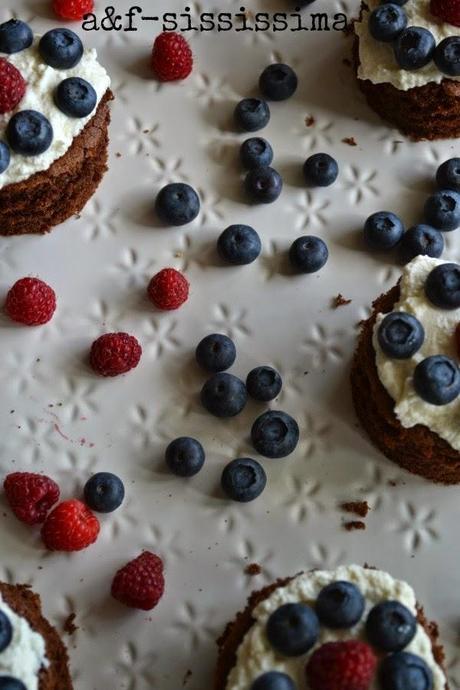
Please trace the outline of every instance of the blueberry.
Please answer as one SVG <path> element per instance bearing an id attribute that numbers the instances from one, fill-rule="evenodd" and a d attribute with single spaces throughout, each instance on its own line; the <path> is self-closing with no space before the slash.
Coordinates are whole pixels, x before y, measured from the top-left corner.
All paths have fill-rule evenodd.
<path id="1" fill-rule="evenodd" d="M 393 42 L 407 26 L 407 17 L 405 12 L 398 4 L 392 3 L 384 3 L 372 11 L 369 17 L 369 31 L 373 38 L 378 41 L 387 42 Z"/>
<path id="2" fill-rule="evenodd" d="M 82 78 L 76 77 L 71 77 L 60 82 L 55 93 L 55 101 L 58 108 L 66 115 L 73 118 L 83 118 L 88 116 L 94 109 L 97 103 L 97 93 L 91 84 Z"/>
<path id="3" fill-rule="evenodd" d="M 436 174 L 436 181 L 440 189 L 447 189 L 460 192 L 460 158 L 453 158 L 442 163 L 439 167 Z"/>
<path id="4" fill-rule="evenodd" d="M 296 657 L 307 653 L 317 642 L 319 634 L 319 622 L 315 611 L 305 603 L 286 603 L 272 613 L 267 621 L 266 632 L 268 640 L 277 653 L 287 657 Z"/>
<path id="5" fill-rule="evenodd" d="M 257 232 L 251 226 L 235 224 L 225 229 L 219 237 L 217 243 L 217 249 L 220 256 L 225 262 L 234 265 L 244 265 L 249 264 L 256 260 L 260 254 L 262 247 L 260 238 Z"/>
<path id="6" fill-rule="evenodd" d="M 257 418 L 252 426 L 251 433 L 252 442 L 255 450 L 263 456 L 271 458 L 279 458 L 286 457 L 294 451 L 299 441 L 299 428 L 297 422 L 289 415 L 283 412 L 269 410 Z"/>
<path id="7" fill-rule="evenodd" d="M 364 613 L 365 605 L 365 601 L 361 592 L 356 585 L 345 581 L 338 581 L 330 584 L 323 588 L 319 594 L 316 602 L 315 609 L 316 613 L 321 624 L 328 628 L 337 629 L 345 629 L 350 628 L 357 624 Z"/>
<path id="8" fill-rule="evenodd" d="M 5 142 L 0 141 L 0 174 L 4 172 L 9 166 L 10 160 L 10 150 L 8 146 Z"/>
<path id="9" fill-rule="evenodd" d="M 430 63 L 433 57 L 436 46 L 436 41 L 432 33 L 428 30 L 424 28 L 411 26 L 405 29 L 397 38 L 394 47 L 395 58 L 400 67 L 405 70 L 417 70 L 422 68 Z"/>
<path id="10" fill-rule="evenodd" d="M 371 644 L 380 651 L 387 652 L 397 652 L 401 650 L 409 644 L 415 636 L 417 628 L 417 622 L 415 617 L 408 608 L 398 601 L 383 601 L 372 608 L 368 616 L 366 623 L 366 634 Z"/>
<path id="11" fill-rule="evenodd" d="M 216 373 L 224 371 L 232 366 L 236 358 L 236 349 L 232 340 L 225 335 L 219 334 L 210 334 L 201 340 L 196 349 L 195 354 L 196 360 L 199 366 L 208 371 Z"/>
<path id="12" fill-rule="evenodd" d="M 460 393 L 460 370 L 457 363 L 449 357 L 441 355 L 437 355 L 426 358 L 415 367 L 413 379 L 414 387 L 419 396 L 425 401 L 433 405 L 440 406 L 448 404 L 457 398 Z"/>
<path id="13" fill-rule="evenodd" d="M 158 216 L 163 222 L 170 225 L 179 226 L 187 224 L 191 222 L 198 216 L 200 209 L 200 200 L 195 190 L 187 184 L 183 183 L 171 183 L 162 188 L 157 196 L 155 204 L 155 209 Z"/>
<path id="14" fill-rule="evenodd" d="M 364 228 L 364 237 L 365 241 L 370 248 L 376 250 L 387 250 L 392 248 L 398 244 L 402 237 L 404 232 L 404 226 L 400 218 L 392 212 L 382 211 L 373 214 L 367 219 Z"/>
<path id="15" fill-rule="evenodd" d="M 460 36 L 452 36 L 446 38 L 439 43 L 434 54 L 434 61 L 439 70 L 444 74 L 448 76 L 455 77 L 460 76 Z"/>
<path id="16" fill-rule="evenodd" d="M 224 468 L 221 479 L 222 490 L 231 499 L 238 502 L 249 502 L 257 498 L 264 491 L 266 484 L 266 474 L 262 466 L 256 461 L 250 458 L 240 458 L 232 461 Z"/>
<path id="17" fill-rule="evenodd" d="M 19 679 L 8 676 L 3 676 L 3 674 L 0 678 L 0 690 L 27 690 L 25 685 Z"/>
<path id="18" fill-rule="evenodd" d="M 304 177 L 308 185 L 312 187 L 326 187 L 332 185 L 338 177 L 339 169 L 337 162 L 333 157 L 325 153 L 319 153 L 311 156 L 305 161 L 303 168 Z"/>
<path id="19" fill-rule="evenodd" d="M 414 316 L 408 313 L 396 311 L 385 316 L 378 329 L 378 341 L 381 348 L 385 354 L 394 359 L 407 359 L 413 356 L 421 347 L 425 338 L 425 332 L 423 327 L 419 320 Z"/>
<path id="20" fill-rule="evenodd" d="M 253 137 L 244 141 L 240 149 L 240 158 L 242 163 L 245 168 L 250 169 L 270 166 L 273 160 L 273 150 L 269 142 L 260 137 Z"/>
<path id="21" fill-rule="evenodd" d="M 205 459 L 205 452 L 200 442 L 190 437 L 179 437 L 171 442 L 166 449 L 165 456 L 166 463 L 173 474 L 183 477 L 190 477 L 195 475 L 202 469 Z"/>
<path id="22" fill-rule="evenodd" d="M 122 480 L 117 476 L 108 472 L 98 472 L 91 477 L 87 482 L 84 488 L 84 496 L 86 504 L 94 511 L 104 513 L 109 513 L 114 511 L 120 507 L 123 502 L 125 494 L 125 490 Z"/>
<path id="23" fill-rule="evenodd" d="M 327 262 L 329 254 L 327 246 L 323 240 L 314 236 L 303 236 L 296 239 L 291 246 L 289 252 L 289 258 L 292 265 L 298 272 L 305 273 L 313 273 L 319 271 Z"/>
<path id="24" fill-rule="evenodd" d="M 69 29 L 65 28 L 58 28 L 49 31 L 42 36 L 39 43 L 39 52 L 45 63 L 58 70 L 69 69 L 77 65 L 80 61 L 84 51 L 82 42 L 78 35 Z"/>
<path id="25" fill-rule="evenodd" d="M 282 387 L 282 380 L 280 375 L 274 368 L 267 366 L 260 366 L 255 368 L 248 374 L 246 382 L 246 387 L 249 395 L 256 400 L 266 402 L 270 401 L 276 398 L 280 392 Z"/>
<path id="26" fill-rule="evenodd" d="M 0 24 L 0 53 L 10 54 L 19 52 L 31 46 L 33 42 L 33 33 L 30 27 L 23 21 L 16 19 L 12 19 L 8 21 Z"/>
<path id="27" fill-rule="evenodd" d="M 424 255 L 435 258 L 440 258 L 444 249 L 444 239 L 442 233 L 429 225 L 419 224 L 409 229 L 404 233 L 399 246 L 402 260 L 407 263 L 419 255 Z"/>
<path id="28" fill-rule="evenodd" d="M 395 5 L 404 6 L 406 3 L 407 5 L 408 0 L 393 0 L 392 4 L 397 4 Z M 385 0 L 380 0 L 380 4 L 385 4 Z"/>
<path id="29" fill-rule="evenodd" d="M 232 417 L 240 413 L 246 405 L 247 399 L 247 393 L 245 385 L 240 379 L 233 375 L 226 373 L 217 373 L 208 380 L 204 385 L 201 391 L 201 401 L 206 410 L 217 417 Z"/>
<path id="30" fill-rule="evenodd" d="M 297 89 L 298 83 L 297 75 L 291 67 L 285 64 L 278 63 L 269 65 L 262 73 L 259 80 L 259 87 L 263 96 L 270 100 L 277 101 L 285 100 L 291 97 Z"/>
<path id="31" fill-rule="evenodd" d="M 4 651 L 8 647 L 11 642 L 13 635 L 13 631 L 11 623 L 9 619 L 6 614 L 2 611 L 0 611 L 0 653 Z"/>
<path id="32" fill-rule="evenodd" d="M 296 686 L 290 677 L 283 673 L 275 671 L 269 671 L 258 677 L 251 686 L 250 690 L 296 690 Z"/>
<path id="33" fill-rule="evenodd" d="M 407 652 L 398 652 L 398 653 L 387 656 L 382 662 L 379 674 L 382 690 L 432 690 L 433 686 L 433 675 L 431 670 L 424 660 L 420 657 L 414 654 Z"/>
<path id="34" fill-rule="evenodd" d="M 268 104 L 264 100 L 256 98 L 245 98 L 237 104 L 234 113 L 235 120 L 238 126 L 244 130 L 250 132 L 256 131 L 265 127 L 268 123 L 270 119 L 270 110 Z"/>
<path id="35" fill-rule="evenodd" d="M 279 173 L 274 169 L 270 167 L 260 167 L 249 171 L 245 179 L 245 187 L 247 192 L 255 203 L 272 203 L 280 196 L 283 185 L 282 179 Z"/>
<path id="36" fill-rule="evenodd" d="M 8 124 L 6 132 L 9 145 L 13 151 L 19 154 L 27 156 L 33 156 L 41 154 L 47 150 L 51 144 L 53 139 L 53 129 L 51 124 L 47 118 L 37 111 L 31 110 L 23 110 L 13 115 Z"/>
<path id="37" fill-rule="evenodd" d="M 460 193 L 450 190 L 440 190 L 427 199 L 424 210 L 426 219 L 428 224 L 442 231 L 452 231 L 460 226 Z"/>
<path id="38" fill-rule="evenodd" d="M 460 307 L 460 265 L 453 263 L 446 263 L 438 266 L 431 271 L 425 283 L 425 292 L 429 300 L 436 306 L 442 309 L 455 309 Z"/>

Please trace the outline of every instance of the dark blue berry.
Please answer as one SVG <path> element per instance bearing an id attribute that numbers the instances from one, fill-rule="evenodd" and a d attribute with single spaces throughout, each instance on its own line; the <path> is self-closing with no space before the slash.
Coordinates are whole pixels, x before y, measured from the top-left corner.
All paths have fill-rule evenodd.
<path id="1" fill-rule="evenodd" d="M 251 686 L 250 690 L 296 690 L 296 687 L 292 679 L 287 675 L 283 673 L 275 671 L 269 671 L 258 677 Z"/>
<path id="2" fill-rule="evenodd" d="M 312 187 L 326 187 L 332 185 L 337 179 L 339 172 L 339 168 L 336 160 L 328 154 L 324 153 L 318 153 L 309 157 L 305 162 L 303 168 L 304 177 L 308 185 Z"/>
<path id="3" fill-rule="evenodd" d="M 4 651 L 8 647 L 11 642 L 13 634 L 12 626 L 10 621 L 6 614 L 2 611 L 0 611 L 0 653 Z"/>
<path id="4" fill-rule="evenodd" d="M 407 27 L 407 16 L 404 10 L 398 4 L 392 3 L 384 3 L 372 11 L 369 17 L 369 30 L 372 37 L 378 41 L 387 42 L 392 42 L 397 39 L 400 34 Z"/>
<path id="5" fill-rule="evenodd" d="M 199 366 L 208 371 L 216 373 L 224 371 L 232 366 L 236 358 L 236 349 L 232 340 L 224 334 L 210 334 L 201 340 L 197 347 L 195 352 L 196 360 Z"/>
<path id="6" fill-rule="evenodd" d="M 264 491 L 266 484 L 266 474 L 262 466 L 256 461 L 250 458 L 240 458 L 232 461 L 224 468 L 221 479 L 222 490 L 231 499 L 238 502 L 249 502 L 257 498 Z"/>
<path id="7" fill-rule="evenodd" d="M 8 676 L 0 676 L 0 690 L 27 690 L 25 685 L 19 679 Z"/>
<path id="8" fill-rule="evenodd" d="M 49 31 L 42 36 L 39 43 L 39 52 L 45 63 L 56 69 L 69 69 L 77 65 L 80 61 L 84 51 L 82 42 L 78 35 L 69 29 L 65 28 L 58 28 Z"/>
<path id="9" fill-rule="evenodd" d="M 27 156 L 33 156 L 41 154 L 47 150 L 51 144 L 53 139 L 53 129 L 51 124 L 47 118 L 37 111 L 29 110 L 23 110 L 15 114 L 8 123 L 6 133 L 9 145 L 13 151 L 19 154 Z"/>
<path id="10" fill-rule="evenodd" d="M 425 205 L 425 217 L 428 224 L 442 231 L 452 231 L 460 226 L 460 193 L 450 190 L 442 190 L 437 192 L 428 198 Z"/>
<path id="11" fill-rule="evenodd" d="M 274 169 L 270 167 L 260 167 L 249 171 L 245 179 L 245 188 L 248 194 L 255 203 L 272 203 L 280 196 L 283 186 L 283 181 L 279 173 Z"/>
<path id="12" fill-rule="evenodd" d="M 365 600 L 361 592 L 356 585 L 345 581 L 338 581 L 330 584 L 323 588 L 319 594 L 315 606 L 315 610 L 321 624 L 332 629 L 345 629 L 350 628 L 357 624 L 363 615 L 365 606 Z"/>
<path id="13" fill-rule="evenodd" d="M 397 311 L 386 315 L 380 324 L 378 330 L 378 342 L 385 354 L 392 358 L 399 359 L 407 359 L 413 356 L 421 347 L 425 338 L 425 334 L 423 326 L 417 318 L 411 314 Z"/>
<path id="14" fill-rule="evenodd" d="M 447 189 L 460 192 L 460 158 L 453 158 L 442 163 L 439 167 L 436 174 L 436 181 L 440 189 Z"/>
<path id="15" fill-rule="evenodd" d="M 0 53 L 13 54 L 21 51 L 31 46 L 33 42 L 33 33 L 30 27 L 23 21 L 16 19 L 12 19 L 8 21 L 0 24 Z"/>
<path id="16" fill-rule="evenodd" d="M 460 264 L 450 263 L 445 263 L 434 268 L 429 274 L 425 284 L 425 292 L 429 300 L 437 307 L 448 310 L 460 307 Z"/>
<path id="17" fill-rule="evenodd" d="M 97 93 L 91 84 L 82 78 L 76 77 L 71 77 L 60 82 L 56 90 L 55 97 L 55 101 L 58 108 L 69 117 L 76 118 L 83 118 L 88 116 L 95 109 L 97 102 Z"/>
<path id="18" fill-rule="evenodd" d="M 294 451 L 299 441 L 299 428 L 297 422 L 289 415 L 283 412 L 269 410 L 257 418 L 252 426 L 251 435 L 253 445 L 256 451 L 263 456 L 271 458 L 279 458 L 286 457 Z"/>
<path id="19" fill-rule="evenodd" d="M 265 127 L 268 123 L 270 119 L 270 110 L 268 104 L 264 100 L 256 98 L 245 98 L 237 104 L 234 114 L 236 124 L 245 131 L 251 132 L 259 130 Z"/>
<path id="20" fill-rule="evenodd" d="M 404 6 L 406 3 L 407 5 L 408 0 L 393 0 L 393 3 L 391 4 L 397 4 L 395 5 Z M 380 4 L 385 4 L 385 0 L 380 0 Z"/>
<path id="21" fill-rule="evenodd" d="M 405 29 L 398 37 L 394 46 L 394 51 L 396 60 L 400 67 L 405 70 L 417 70 L 422 68 L 430 63 L 433 57 L 436 46 L 436 41 L 432 33 L 428 30 L 424 28 L 411 26 Z"/>
<path id="22" fill-rule="evenodd" d="M 398 601 L 383 601 L 372 608 L 368 616 L 366 623 L 366 635 L 370 642 L 376 649 L 386 652 L 396 652 L 400 651 L 410 643 L 414 637 L 417 629 L 417 622 L 415 617 L 408 608 Z"/>
<path id="23" fill-rule="evenodd" d="M 440 258 L 444 249 L 444 239 L 442 233 L 429 225 L 419 224 L 409 229 L 404 233 L 399 246 L 401 257 L 404 263 L 408 263 L 417 256 L 424 255 L 434 258 Z"/>
<path id="24" fill-rule="evenodd" d="M 259 80 L 259 87 L 264 97 L 270 100 L 277 101 L 285 100 L 291 97 L 297 89 L 298 83 L 297 75 L 291 67 L 285 64 L 279 63 L 269 65 L 262 73 Z"/>
<path id="25" fill-rule="evenodd" d="M 179 226 L 187 224 L 191 222 L 198 216 L 200 209 L 200 200 L 197 193 L 190 185 L 183 183 L 171 183 L 162 188 L 157 196 L 155 204 L 155 209 L 158 216 L 163 222 L 169 225 Z"/>
<path id="26" fill-rule="evenodd" d="M 205 452 L 200 442 L 190 437 L 179 437 L 171 442 L 166 449 L 165 456 L 166 463 L 173 474 L 183 477 L 190 477 L 195 475 L 202 469 L 205 459 Z"/>
<path id="27" fill-rule="evenodd" d="M 392 248 L 398 244 L 402 237 L 404 232 L 404 226 L 400 218 L 392 212 L 382 211 L 373 214 L 367 219 L 364 228 L 364 237 L 365 241 L 370 248 L 376 250 L 387 250 Z"/>
<path id="28" fill-rule="evenodd" d="M 424 660 L 420 657 L 414 654 L 407 652 L 398 652 L 398 653 L 387 656 L 382 662 L 379 674 L 382 690 L 432 690 L 433 686 L 433 675 L 431 670 Z"/>
<path id="29" fill-rule="evenodd" d="M 296 657 L 305 654 L 316 644 L 319 634 L 319 622 L 315 611 L 305 603 L 289 603 L 283 605 L 271 614 L 267 622 L 266 631 L 267 637 L 272 647 L 280 654 L 287 657 Z"/>
<path id="30" fill-rule="evenodd" d="M 212 414 L 217 417 L 232 417 L 240 413 L 246 405 L 247 399 L 247 393 L 245 385 L 240 379 L 233 375 L 226 373 L 217 373 L 206 382 L 201 391 L 201 401 L 204 407 Z"/>
<path id="31" fill-rule="evenodd" d="M 0 174 L 4 172 L 9 166 L 10 162 L 10 150 L 8 146 L 5 142 L 0 141 Z"/>
<path id="32" fill-rule="evenodd" d="M 413 382 L 415 390 L 422 399 L 433 405 L 440 406 L 448 404 L 457 398 L 460 393 L 460 370 L 457 363 L 452 359 L 443 355 L 435 355 L 427 358 L 420 362 L 416 367 L 414 371 Z"/>
<path id="33" fill-rule="evenodd" d="M 255 261 L 260 254 L 262 247 L 261 241 L 257 232 L 251 226 L 235 224 L 225 229 L 219 237 L 217 243 L 218 252 L 221 258 L 227 263 L 234 265 L 246 265 Z"/>
<path id="34" fill-rule="evenodd" d="M 242 163 L 245 168 L 250 169 L 270 166 L 273 160 L 273 150 L 269 142 L 260 137 L 253 137 L 244 141 L 240 149 L 240 158 Z"/>
<path id="35" fill-rule="evenodd" d="M 246 387 L 249 395 L 253 398 L 259 401 L 266 402 L 273 400 L 279 395 L 282 387 L 282 380 L 280 375 L 274 368 L 267 366 L 261 366 L 254 369 L 248 374 L 246 382 Z"/>
<path id="36" fill-rule="evenodd" d="M 84 495 L 85 501 L 90 508 L 96 512 L 107 513 L 113 512 L 120 507 L 123 502 L 125 494 L 125 490 L 122 480 L 117 476 L 108 472 L 98 472 L 89 479 L 84 488 Z"/>
<path id="37" fill-rule="evenodd" d="M 460 36 L 452 36 L 446 38 L 439 43 L 434 54 L 434 61 L 439 70 L 444 74 L 451 77 L 456 77 L 460 76 Z"/>
<path id="38" fill-rule="evenodd" d="M 303 236 L 296 239 L 291 246 L 289 252 L 289 258 L 292 265 L 296 271 L 303 273 L 313 273 L 319 271 L 327 262 L 329 254 L 327 246 L 323 240 L 314 236 Z"/>

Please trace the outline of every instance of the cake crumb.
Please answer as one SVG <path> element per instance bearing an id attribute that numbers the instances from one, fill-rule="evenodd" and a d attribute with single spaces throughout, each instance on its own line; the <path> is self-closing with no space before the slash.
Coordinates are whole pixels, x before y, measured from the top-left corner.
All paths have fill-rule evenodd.
<path id="1" fill-rule="evenodd" d="M 346 137 L 342 139 L 342 142 L 352 147 L 356 147 L 358 145 L 355 138 L 353 137 Z"/>
<path id="2" fill-rule="evenodd" d="M 261 566 L 259 564 L 255 563 L 251 563 L 246 566 L 244 572 L 248 575 L 252 577 L 261 574 L 262 570 Z"/>
<path id="3" fill-rule="evenodd" d="M 359 530 L 365 530 L 366 526 L 364 522 L 362 521 L 349 521 L 344 523 L 344 529 L 349 532 Z"/>
<path id="4" fill-rule="evenodd" d="M 332 299 L 332 308 L 336 308 L 350 304 L 353 300 L 345 298 L 340 292 L 339 294 Z"/>
<path id="5" fill-rule="evenodd" d="M 350 67 L 352 66 L 352 61 L 348 58 L 344 58 L 343 57 L 342 62 L 345 66 Z"/>
<path id="6" fill-rule="evenodd" d="M 66 619 L 64 623 L 63 628 L 64 632 L 68 634 L 70 636 L 74 634 L 79 628 L 75 624 L 76 615 L 75 613 L 71 613 Z"/>
<path id="7" fill-rule="evenodd" d="M 354 514 L 360 517 L 364 518 L 369 514 L 370 508 L 367 501 L 352 501 L 350 502 L 345 502 L 341 503 L 340 507 L 343 511 Z"/>
<path id="8" fill-rule="evenodd" d="M 123 155 L 119 152 L 116 152 L 115 156 L 118 158 L 121 158 L 122 156 Z"/>
<path id="9" fill-rule="evenodd" d="M 193 675 L 191 669 L 188 669 L 184 675 L 182 683 L 182 686 L 185 687 L 192 676 Z"/>
<path id="10" fill-rule="evenodd" d="M 316 120 L 315 119 L 312 115 L 308 115 L 305 119 L 305 123 L 306 127 L 311 127 L 315 124 Z"/>

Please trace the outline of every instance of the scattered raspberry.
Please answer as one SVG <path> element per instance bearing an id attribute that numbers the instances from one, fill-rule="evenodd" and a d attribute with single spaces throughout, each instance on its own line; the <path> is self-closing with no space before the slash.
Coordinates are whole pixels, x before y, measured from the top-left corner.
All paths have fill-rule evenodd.
<path id="1" fill-rule="evenodd" d="M 455 336 L 456 338 L 457 352 L 459 359 L 460 357 L 460 323 L 459 323 L 456 328 Z"/>
<path id="2" fill-rule="evenodd" d="M 127 606 L 144 610 L 151 610 L 157 605 L 163 594 L 165 585 L 163 573 L 163 562 L 158 556 L 150 552 L 146 551 L 135 559 L 127 564 L 116 573 L 112 583 L 111 592 L 113 597 Z"/>
<path id="3" fill-rule="evenodd" d="M 3 114 L 11 111 L 21 102 L 26 90 L 26 82 L 17 68 L 5 58 L 0 58 L 0 113 Z"/>
<path id="4" fill-rule="evenodd" d="M 79 551 L 86 548 L 96 541 L 100 529 L 100 525 L 98 520 L 83 502 L 73 499 L 60 503 L 49 515 L 43 525 L 41 533 L 45 545 L 49 550 L 58 551 Z"/>
<path id="5" fill-rule="evenodd" d="M 56 308 L 56 296 L 54 290 L 44 282 L 36 278 L 32 278 L 26 277 L 19 280 L 12 286 L 7 295 L 5 307 L 6 312 L 11 319 L 17 322 L 30 326 L 42 325 L 48 322 L 52 317 Z"/>
<path id="6" fill-rule="evenodd" d="M 125 332 L 105 334 L 99 337 L 92 345 L 90 355 L 90 363 L 95 372 L 103 376 L 116 376 L 127 372 L 136 367 L 140 360 L 142 353 L 142 348 L 136 338 L 126 333 Z"/>
<path id="7" fill-rule="evenodd" d="M 93 12 L 94 8 L 94 0 L 53 0 L 53 10 L 58 17 L 69 20 L 82 20 L 86 14 Z"/>
<path id="8" fill-rule="evenodd" d="M 25 472 L 15 472 L 6 477 L 3 485 L 7 500 L 13 512 L 18 519 L 23 522 L 30 525 L 38 524 L 44 522 L 49 511 L 55 503 L 59 500 L 60 492 L 58 485 L 51 479 L 46 476 L 38 474 Z"/>
<path id="9" fill-rule="evenodd" d="M 180 34 L 173 32 L 164 32 L 156 38 L 153 46 L 151 64 L 153 70 L 160 81 L 171 81 L 184 79 L 191 73 L 193 66 L 193 54 L 185 38 Z"/>
<path id="10" fill-rule="evenodd" d="M 163 310 L 174 310 L 178 308 L 187 301 L 189 294 L 189 284 L 186 278 L 179 272 L 171 268 L 166 268 L 155 275 L 151 280 L 148 286 L 147 290 L 149 298 L 158 309 Z"/>
<path id="11" fill-rule="evenodd" d="M 377 659 L 372 650 L 367 644 L 358 640 L 348 640 L 350 641 L 326 643 L 314 652 L 307 663 L 306 673 L 310 690 L 367 690 L 375 674 Z"/>
<path id="12" fill-rule="evenodd" d="M 448 23 L 460 27 L 460 0 L 431 0 L 430 10 L 435 16 Z"/>

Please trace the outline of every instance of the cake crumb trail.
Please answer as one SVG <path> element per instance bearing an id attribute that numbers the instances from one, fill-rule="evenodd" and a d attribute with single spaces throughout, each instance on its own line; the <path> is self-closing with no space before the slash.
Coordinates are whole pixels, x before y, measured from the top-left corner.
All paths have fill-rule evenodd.
<path id="1" fill-rule="evenodd" d="M 338 308 L 338 307 L 347 305 L 353 302 L 351 301 L 353 300 L 345 298 L 340 292 L 338 295 L 333 298 L 332 299 L 332 307 L 334 308 Z"/>
<path id="2" fill-rule="evenodd" d="M 315 124 L 316 120 L 315 119 L 312 115 L 308 115 L 305 119 L 305 123 L 306 127 L 311 127 Z"/>
<path id="3" fill-rule="evenodd" d="M 361 530 L 365 530 L 366 526 L 364 522 L 362 521 L 349 521 L 344 523 L 344 529 L 349 532 L 354 531 Z"/>
<path id="4" fill-rule="evenodd" d="M 185 687 L 188 683 L 192 676 L 193 675 L 191 670 L 189 668 L 184 675 L 182 683 L 182 686 Z"/>
<path id="5" fill-rule="evenodd" d="M 369 514 L 370 508 L 367 501 L 353 501 L 351 502 L 345 502 L 341 503 L 340 507 L 343 511 L 354 514 L 360 517 L 364 518 Z"/>
<path id="6" fill-rule="evenodd" d="M 353 137 L 346 137 L 342 139 L 342 142 L 350 146 L 354 147 L 358 146 L 356 139 Z"/>
<path id="7" fill-rule="evenodd" d="M 256 576 L 262 573 L 262 568 L 259 564 L 255 563 L 251 563 L 246 566 L 244 571 L 246 575 L 252 576 Z"/>
<path id="8" fill-rule="evenodd" d="M 75 613 L 71 613 L 66 619 L 64 623 L 63 628 L 64 632 L 68 634 L 69 635 L 73 635 L 79 628 L 75 623 L 76 615 Z"/>

